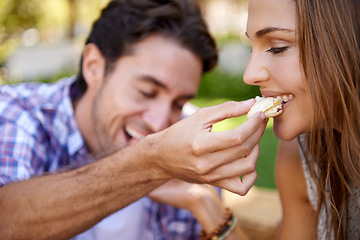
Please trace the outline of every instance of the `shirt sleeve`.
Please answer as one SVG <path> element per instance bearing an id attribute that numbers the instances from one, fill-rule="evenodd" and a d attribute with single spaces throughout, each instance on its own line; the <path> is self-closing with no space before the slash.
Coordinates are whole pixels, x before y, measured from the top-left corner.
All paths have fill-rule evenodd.
<path id="1" fill-rule="evenodd" d="M 35 119 L 23 109 L 19 106 L 13 105 L 8 107 L 7 107 L 5 112 L 2 112 L 0 119 L 0 187 L 1 187 L 11 182 L 28 179 L 37 172 L 37 171 L 43 163 L 41 155 L 44 155 L 44 149 L 38 142 L 40 131 L 37 126 Z"/>

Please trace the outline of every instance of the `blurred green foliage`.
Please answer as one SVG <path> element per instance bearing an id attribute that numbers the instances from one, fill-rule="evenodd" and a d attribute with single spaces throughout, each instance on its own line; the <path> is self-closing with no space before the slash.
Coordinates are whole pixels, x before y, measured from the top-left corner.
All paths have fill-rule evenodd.
<path id="1" fill-rule="evenodd" d="M 10 34 L 22 29 L 32 28 L 30 27 L 36 26 L 42 14 L 41 1 L 39 0 L 29 0 L 25 1 L 21 0 L 2 0 L 0 3 L 0 17 L 1 29 L 2 33 Z"/>
<path id="2" fill-rule="evenodd" d="M 256 186 L 276 189 L 275 167 L 276 169 L 276 156 L 278 147 L 279 139 L 275 135 L 272 128 L 268 127 L 260 141 L 260 153 L 256 169 L 257 169 L 258 178 L 255 183 Z"/>
<path id="3" fill-rule="evenodd" d="M 247 85 L 243 81 L 242 73 L 234 74 L 220 70 L 219 68 L 205 74 L 201 83 L 198 93 L 198 98 L 224 98 L 237 101 L 248 99 L 260 95 L 259 87 Z"/>

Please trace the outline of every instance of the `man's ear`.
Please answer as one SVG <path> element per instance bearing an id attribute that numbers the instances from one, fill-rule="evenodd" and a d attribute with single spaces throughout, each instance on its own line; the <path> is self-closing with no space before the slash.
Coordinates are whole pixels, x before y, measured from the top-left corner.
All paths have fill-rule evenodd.
<path id="1" fill-rule="evenodd" d="M 106 62 L 104 57 L 96 45 L 92 43 L 86 45 L 83 53 L 82 70 L 83 75 L 89 89 L 90 88 L 96 88 L 100 86 L 101 86 L 105 73 L 105 66 Z"/>

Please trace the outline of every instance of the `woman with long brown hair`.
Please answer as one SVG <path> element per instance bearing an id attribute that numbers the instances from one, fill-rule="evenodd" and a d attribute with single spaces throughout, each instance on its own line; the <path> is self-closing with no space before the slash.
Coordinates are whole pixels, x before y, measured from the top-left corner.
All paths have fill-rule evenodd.
<path id="1" fill-rule="evenodd" d="M 263 97 L 276 97 L 283 102 L 283 113 L 274 119 L 274 132 L 280 140 L 277 162 L 277 183 L 283 207 L 283 219 L 278 235 L 280 239 L 359 239 L 360 231 L 360 99 L 360 0 L 250 0 L 247 33 L 252 45 L 252 55 L 244 76 L 245 83 L 259 86 Z"/>

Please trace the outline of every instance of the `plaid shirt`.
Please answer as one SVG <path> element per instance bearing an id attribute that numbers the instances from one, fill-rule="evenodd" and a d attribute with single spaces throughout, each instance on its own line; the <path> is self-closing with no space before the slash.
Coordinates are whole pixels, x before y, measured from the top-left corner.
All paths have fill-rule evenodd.
<path id="1" fill-rule="evenodd" d="M 71 85 L 75 78 L 61 80 L 53 84 L 31 83 L 25 83 L 13 86 L 9 85 L 1 86 L 0 92 L 0 187 L 12 182 L 28 179 L 32 176 L 48 172 L 55 171 L 60 168 L 81 163 L 89 154 L 75 120 L 71 99 L 76 96 L 76 90 Z M 145 205 L 147 214 L 144 218 L 146 225 L 146 239 L 159 240 L 175 240 L 196 239 L 201 228 L 189 211 L 168 206 L 157 204 L 149 199 Z"/>
<path id="2" fill-rule="evenodd" d="M 145 204 L 147 214 L 145 239 L 150 240 L 193 240 L 198 239 L 199 234 L 201 229 L 201 224 L 197 223 L 192 214 L 188 211 L 183 209 L 175 208 L 171 206 L 163 204 L 157 204 L 149 199 Z"/>

